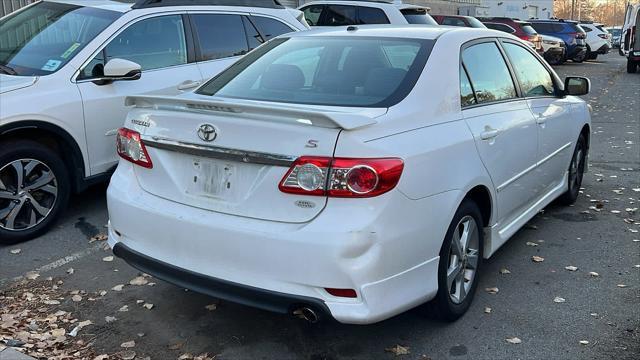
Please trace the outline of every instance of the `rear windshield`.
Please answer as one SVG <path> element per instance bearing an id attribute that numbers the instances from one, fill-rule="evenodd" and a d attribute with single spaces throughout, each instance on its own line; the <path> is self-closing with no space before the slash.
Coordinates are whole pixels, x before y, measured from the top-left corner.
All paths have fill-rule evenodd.
<path id="1" fill-rule="evenodd" d="M 537 33 L 535 29 L 528 23 L 521 23 L 520 26 L 521 28 L 526 34 L 531 35 L 537 35 Z"/>
<path id="2" fill-rule="evenodd" d="M 467 20 L 471 26 L 471 27 L 478 28 L 486 28 L 486 27 L 482 22 L 477 19 L 473 17 L 466 17 Z"/>
<path id="3" fill-rule="evenodd" d="M 581 33 L 586 33 L 584 29 L 577 24 L 569 23 L 569 25 L 573 31 Z"/>
<path id="4" fill-rule="evenodd" d="M 400 12 L 402 13 L 409 24 L 421 24 L 434 25 L 438 25 L 436 21 L 429 15 L 425 9 L 417 8 L 410 8 L 406 9 L 401 9 Z"/>
<path id="5" fill-rule="evenodd" d="M 399 102 L 411 91 L 424 67 L 433 45 L 434 40 L 357 37 L 314 37 L 278 38 L 255 50 L 200 88 L 197 92 L 204 95 L 264 101 L 351 107 L 389 107 Z"/>
<path id="6" fill-rule="evenodd" d="M 597 28 L 601 31 L 607 33 L 605 32 L 609 32 L 602 26 L 604 25 L 596 25 L 596 29 Z"/>

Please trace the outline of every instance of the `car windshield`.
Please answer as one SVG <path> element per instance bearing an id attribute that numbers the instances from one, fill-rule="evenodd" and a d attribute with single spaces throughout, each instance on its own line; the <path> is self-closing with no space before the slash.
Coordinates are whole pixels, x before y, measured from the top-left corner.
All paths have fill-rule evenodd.
<path id="1" fill-rule="evenodd" d="M 410 92 L 423 69 L 433 45 L 434 40 L 357 37 L 313 37 L 278 38 L 252 52 L 198 90 L 199 94 L 264 101 L 351 107 L 389 107 L 399 102 Z"/>
<path id="2" fill-rule="evenodd" d="M 116 19 L 121 15 L 117 12 L 68 4 L 49 2 L 41 2 L 6 17 L 0 21 L 0 73 L 23 76 L 35 76 L 51 74 L 65 65 L 79 51 Z"/>
<path id="3" fill-rule="evenodd" d="M 409 24 L 419 24 L 434 25 L 438 25 L 436 21 L 429 15 L 428 15 L 426 10 L 421 8 L 408 8 L 406 9 L 402 9 L 400 10 L 403 15 Z"/>

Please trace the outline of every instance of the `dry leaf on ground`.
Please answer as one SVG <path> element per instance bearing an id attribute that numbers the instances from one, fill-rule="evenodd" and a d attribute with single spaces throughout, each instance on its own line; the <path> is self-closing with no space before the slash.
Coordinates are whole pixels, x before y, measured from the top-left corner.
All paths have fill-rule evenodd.
<path id="1" fill-rule="evenodd" d="M 555 297 L 553 301 L 556 303 L 563 303 L 567 300 L 561 297 Z"/>
<path id="2" fill-rule="evenodd" d="M 119 284 L 115 286 L 111 289 L 114 291 L 122 291 L 122 290 L 124 286 L 123 284 Z"/>
<path id="3" fill-rule="evenodd" d="M 148 282 L 148 281 L 145 277 L 141 276 L 139 276 L 135 278 L 131 280 L 130 280 L 129 284 L 131 285 L 138 286 L 146 285 Z"/>
<path id="4" fill-rule="evenodd" d="M 390 348 L 386 348 L 385 351 L 392 353 L 396 356 L 405 355 L 406 355 L 410 354 L 409 347 L 405 347 L 400 345 L 396 345 L 396 346 Z"/>
<path id="5" fill-rule="evenodd" d="M 569 271 L 577 271 L 578 269 L 578 267 L 574 266 L 569 265 L 571 266 L 566 266 L 565 269 Z"/>
<path id="6" fill-rule="evenodd" d="M 485 288 L 485 291 L 490 294 L 495 294 L 499 292 L 499 289 L 496 287 L 492 287 L 488 288 Z"/>
<path id="7" fill-rule="evenodd" d="M 520 338 L 516 337 L 510 337 L 512 338 L 508 338 L 504 339 L 509 343 L 514 344 L 519 344 L 523 341 Z"/>
<path id="8" fill-rule="evenodd" d="M 534 256 L 536 255 L 532 256 L 532 258 L 531 258 L 533 262 L 543 262 L 544 260 L 544 258 L 539 256 Z"/>
<path id="9" fill-rule="evenodd" d="M 129 341 L 125 342 L 120 345 L 123 348 L 132 348 L 136 345 L 134 340 Z"/>

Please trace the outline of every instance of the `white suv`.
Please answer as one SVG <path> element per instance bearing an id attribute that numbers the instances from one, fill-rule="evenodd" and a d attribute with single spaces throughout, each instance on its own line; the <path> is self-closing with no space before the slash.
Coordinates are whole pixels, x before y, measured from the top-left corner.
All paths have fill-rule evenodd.
<path id="1" fill-rule="evenodd" d="M 336 26 L 353 25 L 376 24 L 416 24 L 433 25 L 438 26 L 438 23 L 428 14 L 429 8 L 425 7 L 382 0 L 376 1 L 349 1 L 330 0 L 326 1 L 315 1 L 309 2 L 298 8 L 304 12 L 305 19 L 310 26 Z"/>
<path id="2" fill-rule="evenodd" d="M 42 234 L 63 210 L 71 192 L 81 191 L 91 183 L 106 180 L 117 164 L 117 156 L 114 147 L 116 130 L 123 124 L 127 110 L 123 102 L 126 95 L 143 94 L 175 95 L 197 87 L 202 81 L 215 75 L 235 62 L 239 57 L 270 38 L 287 32 L 308 29 L 300 11 L 283 7 L 273 0 L 194 0 L 189 2 L 174 0 L 141 0 L 137 1 L 113 0 L 79 1 L 59 0 L 38 2 L 0 20 L 0 199 L 0 243 L 21 241 Z"/>
<path id="3" fill-rule="evenodd" d="M 610 50 L 612 46 L 611 41 L 611 35 L 604 28 L 604 24 L 586 22 L 582 22 L 578 25 L 585 31 L 587 35 L 586 41 L 587 45 L 587 60 L 596 60 L 599 54 L 607 54 Z"/>

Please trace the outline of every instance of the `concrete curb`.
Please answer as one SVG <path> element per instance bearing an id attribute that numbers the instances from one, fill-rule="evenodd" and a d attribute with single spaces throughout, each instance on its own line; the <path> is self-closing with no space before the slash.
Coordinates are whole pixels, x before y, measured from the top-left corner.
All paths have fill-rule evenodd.
<path id="1" fill-rule="evenodd" d="M 4 350 L 0 350 L 0 360 L 35 360 L 34 358 L 24 354 L 12 348 L 5 348 Z"/>

